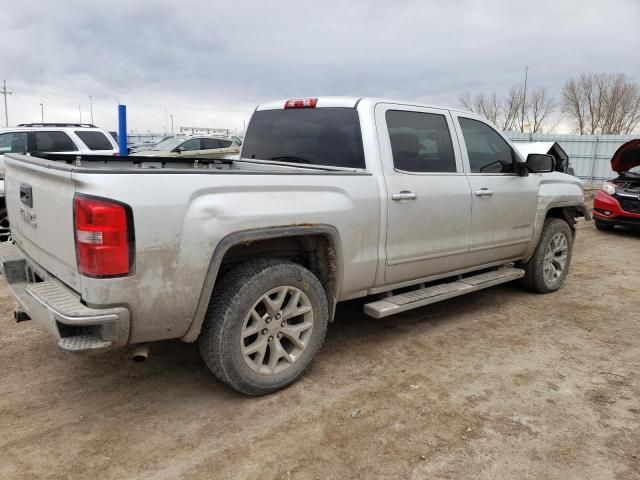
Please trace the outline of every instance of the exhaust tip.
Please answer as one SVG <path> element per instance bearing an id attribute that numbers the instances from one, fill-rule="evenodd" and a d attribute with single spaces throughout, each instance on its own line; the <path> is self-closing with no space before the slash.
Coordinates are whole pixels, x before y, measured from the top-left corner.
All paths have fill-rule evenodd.
<path id="1" fill-rule="evenodd" d="M 135 349 L 132 356 L 132 360 L 135 362 L 143 362 L 147 360 L 149 356 L 150 345 L 148 342 L 143 344 L 138 344 Z"/>

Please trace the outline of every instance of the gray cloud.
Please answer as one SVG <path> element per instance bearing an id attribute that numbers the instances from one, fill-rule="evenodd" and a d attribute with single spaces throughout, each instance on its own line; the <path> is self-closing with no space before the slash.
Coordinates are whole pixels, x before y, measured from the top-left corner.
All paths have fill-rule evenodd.
<path id="1" fill-rule="evenodd" d="M 97 123 L 114 128 L 116 98 L 129 104 L 129 126 L 141 130 L 163 130 L 166 111 L 175 115 L 178 124 L 225 125 L 239 127 L 256 103 L 276 98 L 309 95 L 372 95 L 455 105 L 462 90 L 507 90 L 511 84 L 522 81 L 524 65 L 530 65 L 530 84 L 545 85 L 557 91 L 566 78 L 585 72 L 622 72 L 640 80 L 640 37 L 637 33 L 640 5 L 636 0 L 582 1 L 430 1 L 330 1 L 314 2 L 286 1 L 261 2 L 255 1 L 222 2 L 128 1 L 92 2 L 70 1 L 27 1 L 4 10 L 0 25 L 4 40 L 0 55 L 2 73 L 15 93 L 10 99 L 11 122 L 39 120 L 39 102 L 45 103 L 47 120 L 77 120 L 79 104 L 88 120 L 88 95 L 93 95 Z"/>

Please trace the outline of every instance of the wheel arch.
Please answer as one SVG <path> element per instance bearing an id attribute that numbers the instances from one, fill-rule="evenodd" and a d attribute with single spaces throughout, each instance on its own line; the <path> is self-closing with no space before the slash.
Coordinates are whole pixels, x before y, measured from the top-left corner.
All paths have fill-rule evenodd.
<path id="1" fill-rule="evenodd" d="M 325 289 L 329 306 L 329 320 L 332 321 L 338 296 L 341 289 L 343 274 L 343 263 L 340 237 L 336 228 L 330 225 L 318 224 L 314 225 L 299 225 L 276 227 L 235 232 L 226 236 L 219 242 L 211 256 L 194 317 L 188 330 L 181 340 L 193 343 L 198 338 L 206 312 L 218 278 L 225 268 L 232 268 L 233 263 L 256 257 L 282 257 L 301 264 L 313 272 L 319 279 Z"/>
<path id="2" fill-rule="evenodd" d="M 590 212 L 584 203 L 576 203 L 562 202 L 548 205 L 544 211 L 544 215 L 540 215 L 535 227 L 532 243 L 523 261 L 528 261 L 533 254 L 537 246 L 541 236 L 544 224 L 547 218 L 559 218 L 565 221 L 569 226 L 575 238 L 575 219 L 579 217 L 583 217 L 587 220 L 591 220 Z"/>

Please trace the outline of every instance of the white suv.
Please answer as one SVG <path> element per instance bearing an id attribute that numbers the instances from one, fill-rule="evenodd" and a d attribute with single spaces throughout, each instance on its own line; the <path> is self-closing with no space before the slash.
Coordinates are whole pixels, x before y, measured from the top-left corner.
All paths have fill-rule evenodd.
<path id="1" fill-rule="evenodd" d="M 8 240 L 10 236 L 9 226 L 4 197 L 4 153 L 23 153 L 27 154 L 46 153 L 76 153 L 84 155 L 114 155 L 119 152 L 117 143 L 108 131 L 98 128 L 91 124 L 59 123 L 32 123 L 28 124 L 21 124 L 16 127 L 0 129 L 0 241 Z"/>

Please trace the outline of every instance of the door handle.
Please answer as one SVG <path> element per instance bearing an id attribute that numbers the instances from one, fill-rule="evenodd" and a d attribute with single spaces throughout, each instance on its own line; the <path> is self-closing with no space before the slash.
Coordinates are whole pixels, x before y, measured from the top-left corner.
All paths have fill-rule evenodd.
<path id="1" fill-rule="evenodd" d="M 396 201 L 407 200 L 414 200 L 418 197 L 415 193 L 408 191 L 402 191 L 398 193 L 396 193 L 391 195 L 392 200 Z"/>
<path id="2" fill-rule="evenodd" d="M 482 197 L 487 196 L 491 196 L 493 195 L 493 191 L 487 188 L 482 188 L 479 190 L 477 190 L 474 192 L 476 196 Z"/>

